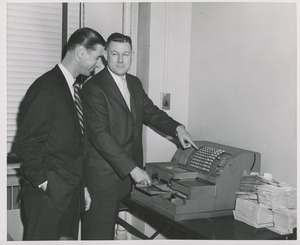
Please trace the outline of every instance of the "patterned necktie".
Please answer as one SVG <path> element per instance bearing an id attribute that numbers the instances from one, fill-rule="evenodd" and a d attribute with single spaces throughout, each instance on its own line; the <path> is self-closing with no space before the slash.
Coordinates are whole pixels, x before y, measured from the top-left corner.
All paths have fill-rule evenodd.
<path id="1" fill-rule="evenodd" d="M 129 109 L 130 110 L 131 110 L 130 103 L 130 93 L 128 89 L 126 79 L 123 77 L 121 77 L 122 85 L 122 93 L 125 101 Z"/>
<path id="2" fill-rule="evenodd" d="M 82 103 L 79 94 L 80 86 L 78 82 L 76 82 L 73 84 L 74 90 L 74 99 L 75 107 L 76 107 L 79 120 L 80 126 L 81 126 L 82 140 L 83 138 L 84 132 L 83 115 Z"/>

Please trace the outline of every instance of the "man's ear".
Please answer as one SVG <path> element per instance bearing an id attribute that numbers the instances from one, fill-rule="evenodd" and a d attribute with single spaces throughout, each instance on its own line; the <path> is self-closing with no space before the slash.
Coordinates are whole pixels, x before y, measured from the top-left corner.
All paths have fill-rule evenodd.
<path id="1" fill-rule="evenodd" d="M 107 50 L 103 50 L 103 56 L 107 62 L 107 57 L 108 53 L 107 55 Z"/>
<path id="2" fill-rule="evenodd" d="M 86 50 L 83 46 L 78 46 L 76 49 L 76 54 L 79 59 L 80 59 L 85 55 L 83 54 L 87 51 Z"/>

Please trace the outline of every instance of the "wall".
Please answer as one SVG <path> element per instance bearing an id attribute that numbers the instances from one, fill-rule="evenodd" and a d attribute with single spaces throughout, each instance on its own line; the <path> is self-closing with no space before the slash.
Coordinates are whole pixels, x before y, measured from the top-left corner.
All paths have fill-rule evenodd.
<path id="1" fill-rule="evenodd" d="M 134 57 L 131 68 L 129 72 L 135 75 L 136 73 L 136 64 L 137 42 L 137 34 L 138 16 L 137 18 L 138 10 L 138 3 L 130 3 L 116 2 L 112 3 L 98 2 L 85 2 L 84 7 L 85 11 L 84 26 L 92 28 L 96 30 L 102 35 L 105 40 L 109 37 L 109 35 L 115 32 L 123 33 L 130 36 L 132 40 L 133 44 Z M 122 21 L 125 19 L 124 14 L 124 10 L 125 8 L 129 15 L 125 14 L 129 21 Z"/>
<path id="2" fill-rule="evenodd" d="M 188 103 L 190 50 L 191 11 L 192 3 L 139 3 L 139 14 L 138 37 L 137 74 L 141 78 L 145 91 L 155 104 L 161 108 L 161 93 L 171 93 L 171 107 L 166 112 L 175 119 L 188 127 Z M 170 161 L 177 148 L 175 144 L 171 143 L 168 138 L 163 137 L 146 126 L 144 132 L 144 162 Z M 154 233 L 152 227 L 135 218 L 133 221 L 133 225 L 144 231 L 149 236 Z M 163 239 L 163 235 L 159 235 L 156 239 Z"/>
<path id="3" fill-rule="evenodd" d="M 150 33 L 149 70 L 149 82 L 147 90 L 149 96 L 153 101 L 157 105 L 161 108 L 161 93 L 170 93 L 171 97 L 170 110 L 165 111 L 173 118 L 183 124 L 188 128 L 188 108 L 189 68 L 189 57 L 191 14 L 191 3 L 151 3 L 150 28 Z M 146 162 L 164 161 L 170 161 L 176 149 L 176 145 L 172 143 L 167 139 L 160 136 L 151 129 L 147 128 L 145 136 L 147 142 L 145 146 L 146 150 L 145 159 Z M 142 31 L 139 35 L 143 35 Z"/>
<path id="4" fill-rule="evenodd" d="M 122 32 L 122 16 L 123 3 L 110 3 L 84 2 L 85 9 L 84 26 L 92 28 L 98 31 L 103 37 L 106 40 L 111 33 L 116 32 Z"/>
<path id="5" fill-rule="evenodd" d="M 190 66 L 189 115 L 189 128 L 195 138 L 208 140 L 260 152 L 262 156 L 261 172 L 272 173 L 275 179 L 296 185 L 296 53 L 296 4 L 272 3 L 193 3 L 192 14 L 192 26 Z"/>

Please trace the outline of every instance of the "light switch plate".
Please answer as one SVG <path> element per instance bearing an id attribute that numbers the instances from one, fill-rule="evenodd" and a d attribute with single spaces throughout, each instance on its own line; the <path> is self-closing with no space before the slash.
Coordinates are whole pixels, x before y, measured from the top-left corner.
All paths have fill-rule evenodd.
<path id="1" fill-rule="evenodd" d="M 170 93 L 161 93 L 161 108 L 164 110 L 170 110 Z"/>

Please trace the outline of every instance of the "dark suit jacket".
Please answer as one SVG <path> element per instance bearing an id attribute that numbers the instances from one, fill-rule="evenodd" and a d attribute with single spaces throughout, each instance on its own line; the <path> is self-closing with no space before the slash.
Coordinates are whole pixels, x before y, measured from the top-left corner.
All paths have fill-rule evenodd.
<path id="1" fill-rule="evenodd" d="M 150 125 L 156 129 L 168 135 L 175 137 L 176 127 L 180 124 L 167 115 L 167 114 L 154 105 L 144 91 L 141 82 L 137 77 L 127 74 L 126 78 L 131 97 L 131 111 L 129 110 L 121 93 L 107 68 L 105 68 L 88 81 L 83 87 L 83 103 L 89 131 L 90 137 L 85 163 L 88 168 L 86 172 L 88 185 L 91 194 L 98 195 L 100 198 L 110 200 L 119 200 L 129 193 L 131 185 L 130 173 L 136 165 L 143 169 L 142 129 L 143 124 Z"/>
<path id="2" fill-rule="evenodd" d="M 64 211 L 70 203 L 74 190 L 78 190 L 82 176 L 83 148 L 83 143 L 81 139 L 80 126 L 76 110 L 70 90 L 63 74 L 57 65 L 52 70 L 39 77 L 29 88 L 20 106 L 18 122 L 18 130 L 15 143 L 12 150 L 25 161 L 20 165 L 26 178 L 35 186 L 37 186 L 47 180 L 48 180 L 47 192 L 50 199 L 57 208 Z"/>

